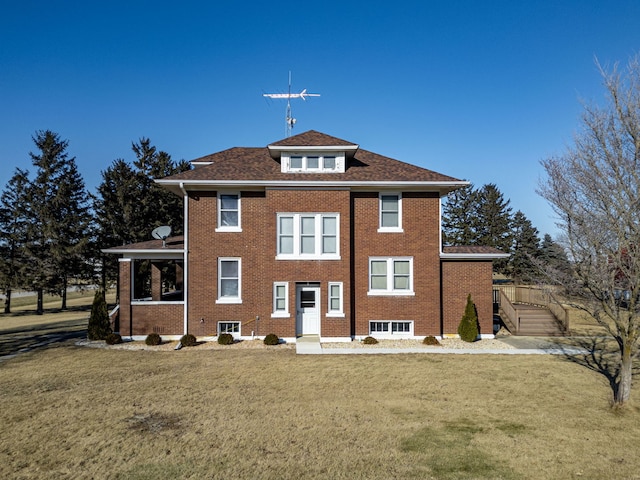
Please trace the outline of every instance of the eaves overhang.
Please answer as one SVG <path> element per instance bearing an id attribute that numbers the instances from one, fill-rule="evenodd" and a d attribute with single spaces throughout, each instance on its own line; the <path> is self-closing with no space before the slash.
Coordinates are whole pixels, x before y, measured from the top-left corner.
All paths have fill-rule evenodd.
<path id="1" fill-rule="evenodd" d="M 478 261 L 483 260 L 491 260 L 510 257 L 510 254 L 506 253 L 440 253 L 440 260 L 474 260 Z"/>
<path id="2" fill-rule="evenodd" d="M 273 159 L 279 160 L 283 152 L 297 152 L 301 153 L 308 152 L 344 152 L 347 159 L 348 158 L 352 158 L 356 153 L 359 148 L 359 145 L 355 145 L 311 146 L 293 146 L 273 145 L 269 145 L 268 148 L 270 154 Z"/>
<path id="3" fill-rule="evenodd" d="M 361 190 L 372 189 L 370 190 L 391 189 L 433 191 L 439 192 L 441 196 L 445 195 L 459 188 L 470 185 L 469 181 L 395 181 L 391 180 L 369 181 L 335 181 L 327 180 L 319 181 L 287 180 L 255 180 L 251 181 L 243 180 L 184 180 L 176 181 L 160 179 L 154 182 L 182 197 L 181 185 L 186 191 L 208 191 L 223 188 L 243 189 L 268 188 L 290 188 L 311 189 L 334 188 L 351 188 Z M 329 176 L 334 174 L 325 174 Z"/>
<path id="4" fill-rule="evenodd" d="M 156 259 L 161 260 L 179 260 L 184 258 L 185 249 L 166 248 L 168 249 L 139 249 L 123 248 L 113 247 L 115 248 L 102 249 L 102 253 L 121 255 L 125 258 L 138 259 L 148 259 L 152 260 Z"/>

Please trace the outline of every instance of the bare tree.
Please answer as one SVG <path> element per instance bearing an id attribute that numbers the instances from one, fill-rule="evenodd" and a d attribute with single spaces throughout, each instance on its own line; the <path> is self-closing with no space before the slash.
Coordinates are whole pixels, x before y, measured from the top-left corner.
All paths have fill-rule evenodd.
<path id="1" fill-rule="evenodd" d="M 629 400 L 632 380 L 632 361 L 637 354 L 640 335 L 640 63 L 637 56 L 630 60 L 625 70 L 616 65 L 608 71 L 597 62 L 606 92 L 606 103 L 602 106 L 585 104 L 580 126 L 573 143 L 563 155 L 541 161 L 547 176 L 541 183 L 538 193 L 550 203 L 559 218 L 559 227 L 564 231 L 563 240 L 573 266 L 573 272 L 555 277 L 566 290 L 573 306 L 590 314 L 617 343 L 613 386 L 614 404 L 620 406 Z"/>

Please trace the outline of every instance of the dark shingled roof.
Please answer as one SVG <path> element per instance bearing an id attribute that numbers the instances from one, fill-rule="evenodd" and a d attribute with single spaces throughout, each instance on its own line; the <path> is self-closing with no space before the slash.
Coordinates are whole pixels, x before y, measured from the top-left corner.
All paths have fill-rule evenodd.
<path id="1" fill-rule="evenodd" d="M 290 137 L 284 139 L 271 144 L 273 146 L 358 146 L 356 144 L 312 130 Z"/>
<path id="2" fill-rule="evenodd" d="M 335 182 L 460 182 L 458 179 L 362 149 L 358 150 L 354 157 L 347 160 L 347 167 L 345 173 L 281 173 L 280 161 L 272 159 L 268 147 L 235 147 L 192 160 L 196 162 L 210 163 L 185 172 L 162 179 L 161 183 L 188 181 L 237 181 L 258 182 L 262 181 Z M 271 145 L 286 146 L 319 146 L 355 146 L 354 144 L 314 131 L 310 131 L 283 140 Z"/>

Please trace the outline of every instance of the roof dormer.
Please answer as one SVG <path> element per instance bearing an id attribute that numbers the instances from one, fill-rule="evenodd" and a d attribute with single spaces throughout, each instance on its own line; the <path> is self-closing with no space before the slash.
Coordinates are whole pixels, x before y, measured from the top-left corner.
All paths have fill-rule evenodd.
<path id="1" fill-rule="evenodd" d="M 271 157 L 281 162 L 281 173 L 342 173 L 346 171 L 348 159 L 353 157 L 358 149 L 358 145 L 314 131 L 309 131 L 272 144 L 268 146 Z"/>

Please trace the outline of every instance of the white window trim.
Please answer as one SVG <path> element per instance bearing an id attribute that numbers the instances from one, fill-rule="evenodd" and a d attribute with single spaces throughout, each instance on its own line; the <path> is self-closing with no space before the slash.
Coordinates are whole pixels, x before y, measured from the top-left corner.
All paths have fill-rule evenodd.
<path id="1" fill-rule="evenodd" d="M 336 213 L 323 213 L 304 212 L 300 213 L 277 213 L 276 250 L 276 260 L 340 260 L 340 214 Z M 315 244 L 315 254 L 304 254 L 300 253 L 301 245 L 300 222 L 301 217 L 310 217 L 313 216 L 315 220 L 314 238 Z M 329 217 L 336 219 L 336 253 L 322 253 L 323 233 L 322 227 L 323 219 Z M 293 253 L 280 253 L 280 218 L 293 217 Z"/>
<path id="2" fill-rule="evenodd" d="M 402 225 L 402 194 L 398 192 L 379 192 L 379 204 L 378 208 L 379 218 L 379 222 L 378 233 L 401 233 L 404 231 Z M 398 196 L 398 226 L 394 227 L 382 227 L 382 196 Z"/>
<path id="3" fill-rule="evenodd" d="M 217 326 L 217 333 L 218 337 L 221 333 L 231 333 L 234 338 L 238 338 L 241 337 L 241 330 L 242 326 L 240 321 L 228 320 L 224 321 L 218 321 Z M 220 325 L 224 323 L 238 324 L 238 332 L 221 332 L 221 328 Z"/>
<path id="4" fill-rule="evenodd" d="M 413 278 L 414 274 L 413 265 L 413 257 L 369 257 L 368 274 L 368 295 L 373 296 L 414 296 L 414 283 Z M 393 261 L 409 261 L 409 289 L 395 290 L 393 287 Z M 387 261 L 387 267 L 386 271 L 387 287 L 386 289 L 371 289 L 371 265 L 372 261 Z"/>
<path id="5" fill-rule="evenodd" d="M 272 301 L 273 305 L 273 311 L 271 315 L 272 318 L 290 318 L 289 307 L 289 282 L 274 282 L 273 287 L 273 297 Z M 278 286 L 285 286 L 285 311 L 276 311 L 276 292 Z"/>
<path id="6" fill-rule="evenodd" d="M 241 223 L 241 196 L 239 191 L 218 191 L 216 200 L 217 226 L 215 230 L 217 232 L 242 232 Z M 238 226 L 227 226 L 221 225 L 221 195 L 237 195 L 238 199 Z"/>
<path id="7" fill-rule="evenodd" d="M 414 337 L 414 320 L 369 320 L 369 335 L 374 336 L 377 338 L 386 338 L 409 337 Z M 410 323 L 410 328 L 409 332 L 393 332 L 393 323 Z M 384 323 L 388 324 L 388 328 L 387 332 L 372 332 L 371 327 L 372 323 Z"/>
<path id="8" fill-rule="evenodd" d="M 216 304 L 242 304 L 242 262 L 241 258 L 237 257 L 219 257 L 217 265 L 217 297 Z M 221 297 L 221 261 L 238 261 L 238 297 Z"/>
<path id="9" fill-rule="evenodd" d="M 327 295 L 328 302 L 327 307 L 327 317 L 345 317 L 344 310 L 344 297 L 343 282 L 328 282 Z M 339 310 L 331 310 L 331 286 L 339 286 Z"/>
<path id="10" fill-rule="evenodd" d="M 318 151 L 316 152 L 293 152 L 281 155 L 281 171 L 284 173 L 345 173 L 345 152 L 328 152 Z M 324 157 L 335 157 L 335 166 L 333 169 L 324 167 Z M 318 157 L 318 168 L 308 168 L 307 163 L 307 157 Z M 302 168 L 293 168 L 291 165 L 291 157 L 302 157 Z"/>

